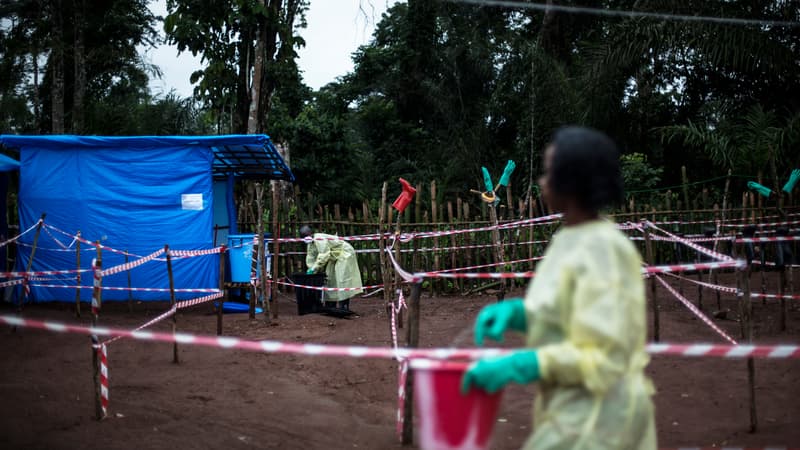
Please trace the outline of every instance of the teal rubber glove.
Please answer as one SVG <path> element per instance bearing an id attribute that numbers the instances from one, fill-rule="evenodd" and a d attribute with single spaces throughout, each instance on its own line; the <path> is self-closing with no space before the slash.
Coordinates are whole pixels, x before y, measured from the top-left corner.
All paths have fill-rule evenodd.
<path id="1" fill-rule="evenodd" d="M 481 167 L 483 175 L 483 177 L 485 188 L 485 192 L 492 192 L 495 190 L 494 189 L 490 175 L 488 171 L 485 167 Z"/>
<path id="2" fill-rule="evenodd" d="M 499 181 L 499 185 L 507 187 L 510 181 L 510 177 L 514 170 L 516 166 L 514 160 L 509 160 Z"/>
<path id="3" fill-rule="evenodd" d="M 495 393 L 511 382 L 526 384 L 539 380 L 541 376 L 537 351 L 533 350 L 526 350 L 512 353 L 501 357 L 479 360 L 473 363 L 462 378 L 461 387 L 462 394 L 466 394 L 473 387 L 482 389 L 489 393 Z"/>
<path id="4" fill-rule="evenodd" d="M 523 300 L 518 298 L 515 298 L 489 305 L 483 308 L 478 315 L 476 321 L 474 328 L 475 340 L 476 345 L 482 346 L 485 336 L 499 342 L 503 342 L 503 336 L 506 331 L 510 329 L 522 332 L 526 331 L 527 327 L 527 320 Z"/>
<path id="5" fill-rule="evenodd" d="M 311 268 L 309 268 L 306 273 L 308 275 L 314 274 L 315 273 L 315 269 Z"/>
<path id="6" fill-rule="evenodd" d="M 791 193 L 800 178 L 800 169 L 794 169 L 791 174 L 789 179 L 785 185 L 783 186 L 782 190 L 787 193 Z"/>
<path id="7" fill-rule="evenodd" d="M 768 188 L 758 183 L 751 181 L 747 183 L 747 187 L 750 189 L 754 190 L 764 197 L 769 197 L 772 191 Z"/>

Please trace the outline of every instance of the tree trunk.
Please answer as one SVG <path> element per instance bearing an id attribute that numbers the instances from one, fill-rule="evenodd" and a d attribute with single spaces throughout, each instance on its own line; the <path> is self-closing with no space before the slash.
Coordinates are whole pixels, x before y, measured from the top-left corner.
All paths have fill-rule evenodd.
<path id="1" fill-rule="evenodd" d="M 85 112 L 86 72 L 84 31 L 86 26 L 85 21 L 85 0 L 73 0 L 74 5 L 74 82 L 72 116 L 72 132 L 75 134 L 83 134 L 85 130 Z"/>
<path id="2" fill-rule="evenodd" d="M 62 0 L 54 0 L 52 4 L 53 10 L 53 42 L 50 62 L 52 69 L 51 102 L 52 102 L 51 121 L 51 132 L 54 134 L 64 134 L 65 130 L 64 109 L 64 73 L 63 30 Z"/>
<path id="3" fill-rule="evenodd" d="M 263 132 L 264 128 L 261 118 L 262 112 L 260 108 L 261 104 L 261 98 L 262 80 L 265 73 L 265 61 L 264 61 L 266 46 L 265 39 L 266 31 L 266 19 L 263 17 L 259 17 L 256 33 L 256 40 L 253 71 L 253 78 L 250 93 L 249 110 L 247 124 L 247 134 L 255 134 Z M 266 6 L 266 0 L 264 0 L 264 6 Z"/>
<path id="4" fill-rule="evenodd" d="M 236 95 L 236 102 L 231 112 L 231 132 L 235 134 L 245 134 L 247 131 L 249 110 L 250 94 L 250 70 L 252 63 L 251 56 L 253 52 L 249 29 L 244 29 L 241 33 L 241 38 L 239 44 L 239 62 L 238 77 Z"/>

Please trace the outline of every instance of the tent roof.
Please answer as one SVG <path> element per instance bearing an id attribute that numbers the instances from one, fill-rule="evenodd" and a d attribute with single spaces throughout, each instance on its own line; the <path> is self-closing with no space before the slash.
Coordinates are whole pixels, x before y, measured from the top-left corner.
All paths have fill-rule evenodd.
<path id="1" fill-rule="evenodd" d="M 36 136 L 0 135 L 0 144 L 13 149 L 23 149 L 28 146 L 32 147 L 56 149 L 103 148 L 125 147 L 131 149 L 145 149 L 162 146 L 202 146 L 210 148 L 214 154 L 213 171 L 214 177 L 232 175 L 239 177 L 276 180 L 295 181 L 295 177 L 267 135 L 256 135 L 188 136 L 142 136 L 120 137 L 60 135 Z"/>
<path id="2" fill-rule="evenodd" d="M 0 172 L 4 172 L 16 170 L 19 170 L 20 166 L 20 163 L 12 158 L 5 155 L 0 154 Z"/>

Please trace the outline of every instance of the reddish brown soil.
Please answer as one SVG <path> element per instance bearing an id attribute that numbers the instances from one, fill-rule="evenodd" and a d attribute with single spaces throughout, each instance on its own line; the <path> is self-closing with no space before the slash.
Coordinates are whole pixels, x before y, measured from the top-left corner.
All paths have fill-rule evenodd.
<path id="1" fill-rule="evenodd" d="M 4 327 L 0 330 L 0 448 L 207 449 L 229 448 L 324 449 L 400 449 L 395 433 L 397 370 L 393 361 L 264 354 L 186 346 L 180 348 L 180 364 L 173 364 L 171 345 L 122 340 L 109 346 L 110 388 L 110 418 L 100 423 L 93 419 L 91 352 L 88 337 Z M 655 356 L 648 369 L 658 389 L 656 397 L 659 447 L 800 445 L 800 360 L 756 360 L 757 433 L 749 433 L 746 361 Z M 390 345 L 389 323 L 381 300 L 354 299 L 351 307 L 362 315 L 349 321 L 320 315 L 298 316 L 288 294 L 279 296 L 282 311 L 278 326 L 267 326 L 260 320 L 250 322 L 245 314 L 225 315 L 225 334 L 249 338 L 337 344 Z M 493 300 L 494 296 L 432 297 L 422 296 L 421 346 L 470 345 L 472 322 L 478 309 Z M 506 390 L 492 442 L 495 449 L 518 449 L 531 430 L 531 401 L 536 388 L 512 386 Z M 660 288 L 662 341 L 724 343 L 720 338 Z M 789 308 L 787 332 L 778 331 L 779 302 L 754 303 L 756 343 L 798 343 L 800 336 L 800 310 Z M 101 325 L 132 328 L 166 309 L 164 304 L 138 304 L 134 313 L 128 313 L 123 305 L 107 305 L 101 317 Z M 215 333 L 215 319 L 205 305 L 179 314 L 179 330 L 207 334 Z M 77 322 L 68 307 L 51 305 L 27 307 L 25 317 Z M 738 339 L 736 298 L 725 293 L 721 303 L 734 311 L 716 323 Z M 706 310 L 717 309 L 714 294 L 704 291 Z M 694 286 L 684 285 L 687 296 L 696 302 L 698 292 Z M 760 274 L 753 274 L 753 287 L 760 288 Z M 169 331 L 169 323 L 161 323 L 153 329 Z M 774 273 L 768 290 L 776 293 Z M 729 285 L 735 284 L 731 275 L 722 280 Z M 89 322 L 86 313 L 80 323 Z"/>

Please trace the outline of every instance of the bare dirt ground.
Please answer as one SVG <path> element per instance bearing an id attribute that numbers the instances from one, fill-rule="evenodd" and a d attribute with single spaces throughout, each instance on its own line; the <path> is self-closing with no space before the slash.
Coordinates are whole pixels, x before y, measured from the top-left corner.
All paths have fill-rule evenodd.
<path id="1" fill-rule="evenodd" d="M 122 449 L 229 449 L 262 448 L 289 449 L 401 449 L 395 434 L 397 367 L 394 361 L 265 354 L 187 346 L 180 347 L 180 364 L 172 364 L 172 346 L 123 339 L 109 346 L 110 418 L 99 423 L 93 419 L 91 348 L 88 337 L 2 327 L 0 335 L 0 449 L 62 449 L 85 448 Z M 655 356 L 647 371 L 655 381 L 659 447 L 800 445 L 800 360 L 755 360 L 758 432 L 749 434 L 746 360 Z M 350 305 L 361 317 L 348 320 L 319 315 L 298 316 L 289 294 L 281 294 L 279 326 L 267 326 L 260 320 L 251 323 L 245 314 L 225 315 L 225 334 L 249 338 L 332 344 L 391 345 L 389 322 L 381 299 L 354 299 Z M 442 297 L 422 296 L 421 347 L 470 346 L 472 321 L 480 308 L 494 300 L 494 296 Z M 507 387 L 493 437 L 493 449 L 518 449 L 531 431 L 531 404 L 536 387 Z M 662 342 L 725 342 L 660 287 Z M 787 331 L 778 331 L 779 302 L 754 302 L 756 343 L 800 343 L 800 311 L 790 302 Z M 165 303 L 138 304 L 132 314 L 122 305 L 106 304 L 99 324 L 130 329 L 166 310 Z M 178 318 L 179 331 L 215 334 L 216 320 L 207 304 L 181 313 Z M 24 316 L 88 324 L 88 314 L 77 320 L 68 305 L 44 305 L 27 307 Z M 737 302 L 732 294 L 722 294 L 722 306 L 733 312 L 714 322 L 738 339 Z M 717 309 L 714 292 L 703 292 L 707 312 Z M 685 295 L 696 302 L 697 287 L 684 284 Z M 776 274 L 770 274 L 768 292 L 777 292 Z M 757 291 L 761 284 L 758 272 L 751 278 Z M 154 330 L 169 331 L 170 323 L 157 324 Z M 734 277 L 725 275 L 722 284 L 735 285 Z M 14 312 L 8 306 L 0 313 Z"/>

